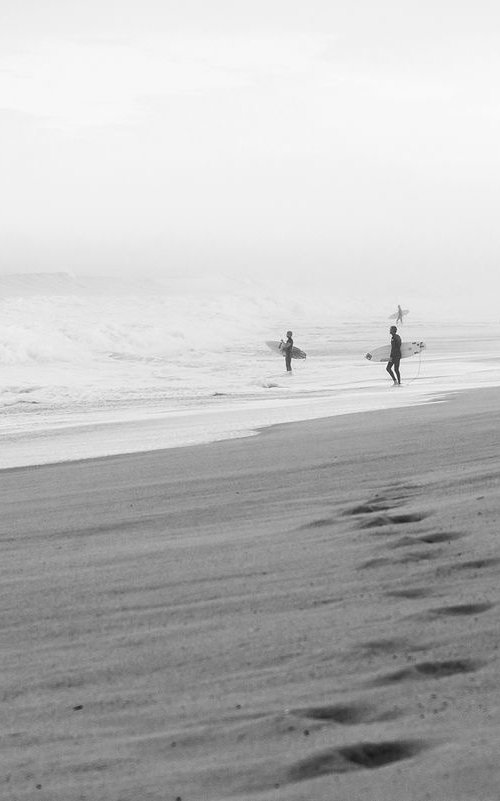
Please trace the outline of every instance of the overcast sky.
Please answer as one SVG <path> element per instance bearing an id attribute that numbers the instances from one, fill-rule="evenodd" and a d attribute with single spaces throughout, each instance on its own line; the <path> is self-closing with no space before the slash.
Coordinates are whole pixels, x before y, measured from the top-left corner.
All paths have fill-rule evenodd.
<path id="1" fill-rule="evenodd" d="M 197 269 L 300 271 L 307 276 L 324 270 L 352 287 L 378 279 L 404 291 L 410 278 L 443 286 L 472 281 L 489 293 L 500 267 L 500 11 L 497 2 L 369 0 L 2 0 L 0 7 L 0 272 L 64 270 L 100 273 Z"/>

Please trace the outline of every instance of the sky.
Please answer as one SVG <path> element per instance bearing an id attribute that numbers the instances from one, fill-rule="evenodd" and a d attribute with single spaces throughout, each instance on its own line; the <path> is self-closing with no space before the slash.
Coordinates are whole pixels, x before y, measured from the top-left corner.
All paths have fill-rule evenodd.
<path id="1" fill-rule="evenodd" d="M 244 275 L 270 273 L 303 281 L 325 281 L 351 292 L 385 286 L 395 300 L 423 285 L 441 291 L 490 293 L 497 285 L 500 260 L 500 8 L 496 2 L 452 0 L 264 0 L 1 0 L 0 13 L 0 273 L 70 270 L 78 274 L 161 274 L 180 271 L 220 271 Z"/>

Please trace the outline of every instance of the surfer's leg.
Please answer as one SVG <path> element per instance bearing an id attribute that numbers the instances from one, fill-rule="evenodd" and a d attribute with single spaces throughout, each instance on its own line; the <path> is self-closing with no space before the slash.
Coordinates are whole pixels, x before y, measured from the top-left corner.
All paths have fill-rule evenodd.
<path id="1" fill-rule="evenodd" d="M 291 372 L 292 369 L 291 364 L 291 355 L 288 351 L 285 357 L 285 361 L 286 367 L 287 372 Z"/>
<path id="2" fill-rule="evenodd" d="M 397 383 L 396 378 L 392 370 L 393 365 L 393 361 L 389 361 L 386 366 L 386 371 L 388 372 L 392 379 L 395 384 Z"/>
<path id="3" fill-rule="evenodd" d="M 400 363 L 399 359 L 394 362 L 394 371 L 397 377 L 397 383 L 401 385 L 401 380 L 399 367 Z"/>

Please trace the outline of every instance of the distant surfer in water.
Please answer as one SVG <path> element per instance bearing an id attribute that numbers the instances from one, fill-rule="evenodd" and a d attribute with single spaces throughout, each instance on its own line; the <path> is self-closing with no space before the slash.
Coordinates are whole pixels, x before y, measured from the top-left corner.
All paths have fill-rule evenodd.
<path id="1" fill-rule="evenodd" d="M 394 325 L 390 327 L 391 339 L 391 346 L 390 357 L 386 367 L 387 371 L 393 380 L 394 386 L 399 386 L 401 382 L 399 367 L 401 358 L 401 338 L 397 333 L 397 327 Z"/>
<path id="2" fill-rule="evenodd" d="M 398 309 L 397 314 L 396 323 L 400 323 L 403 324 L 403 311 L 400 305 L 398 303 Z"/>
<path id="3" fill-rule="evenodd" d="M 287 372 L 292 372 L 291 364 L 293 344 L 292 331 L 287 331 L 287 339 L 284 343 L 282 339 L 281 349 L 285 357 L 285 363 Z"/>

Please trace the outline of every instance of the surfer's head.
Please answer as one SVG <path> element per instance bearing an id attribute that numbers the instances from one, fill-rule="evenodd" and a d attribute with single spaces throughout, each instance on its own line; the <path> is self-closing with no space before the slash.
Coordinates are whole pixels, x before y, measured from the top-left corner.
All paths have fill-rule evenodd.
<path id="1" fill-rule="evenodd" d="M 395 334 L 397 331 L 397 327 L 394 325 L 390 327 L 390 332 L 391 334 Z"/>
<path id="2" fill-rule="evenodd" d="M 292 331 L 287 331 L 287 337 L 291 337 L 293 333 Z"/>

